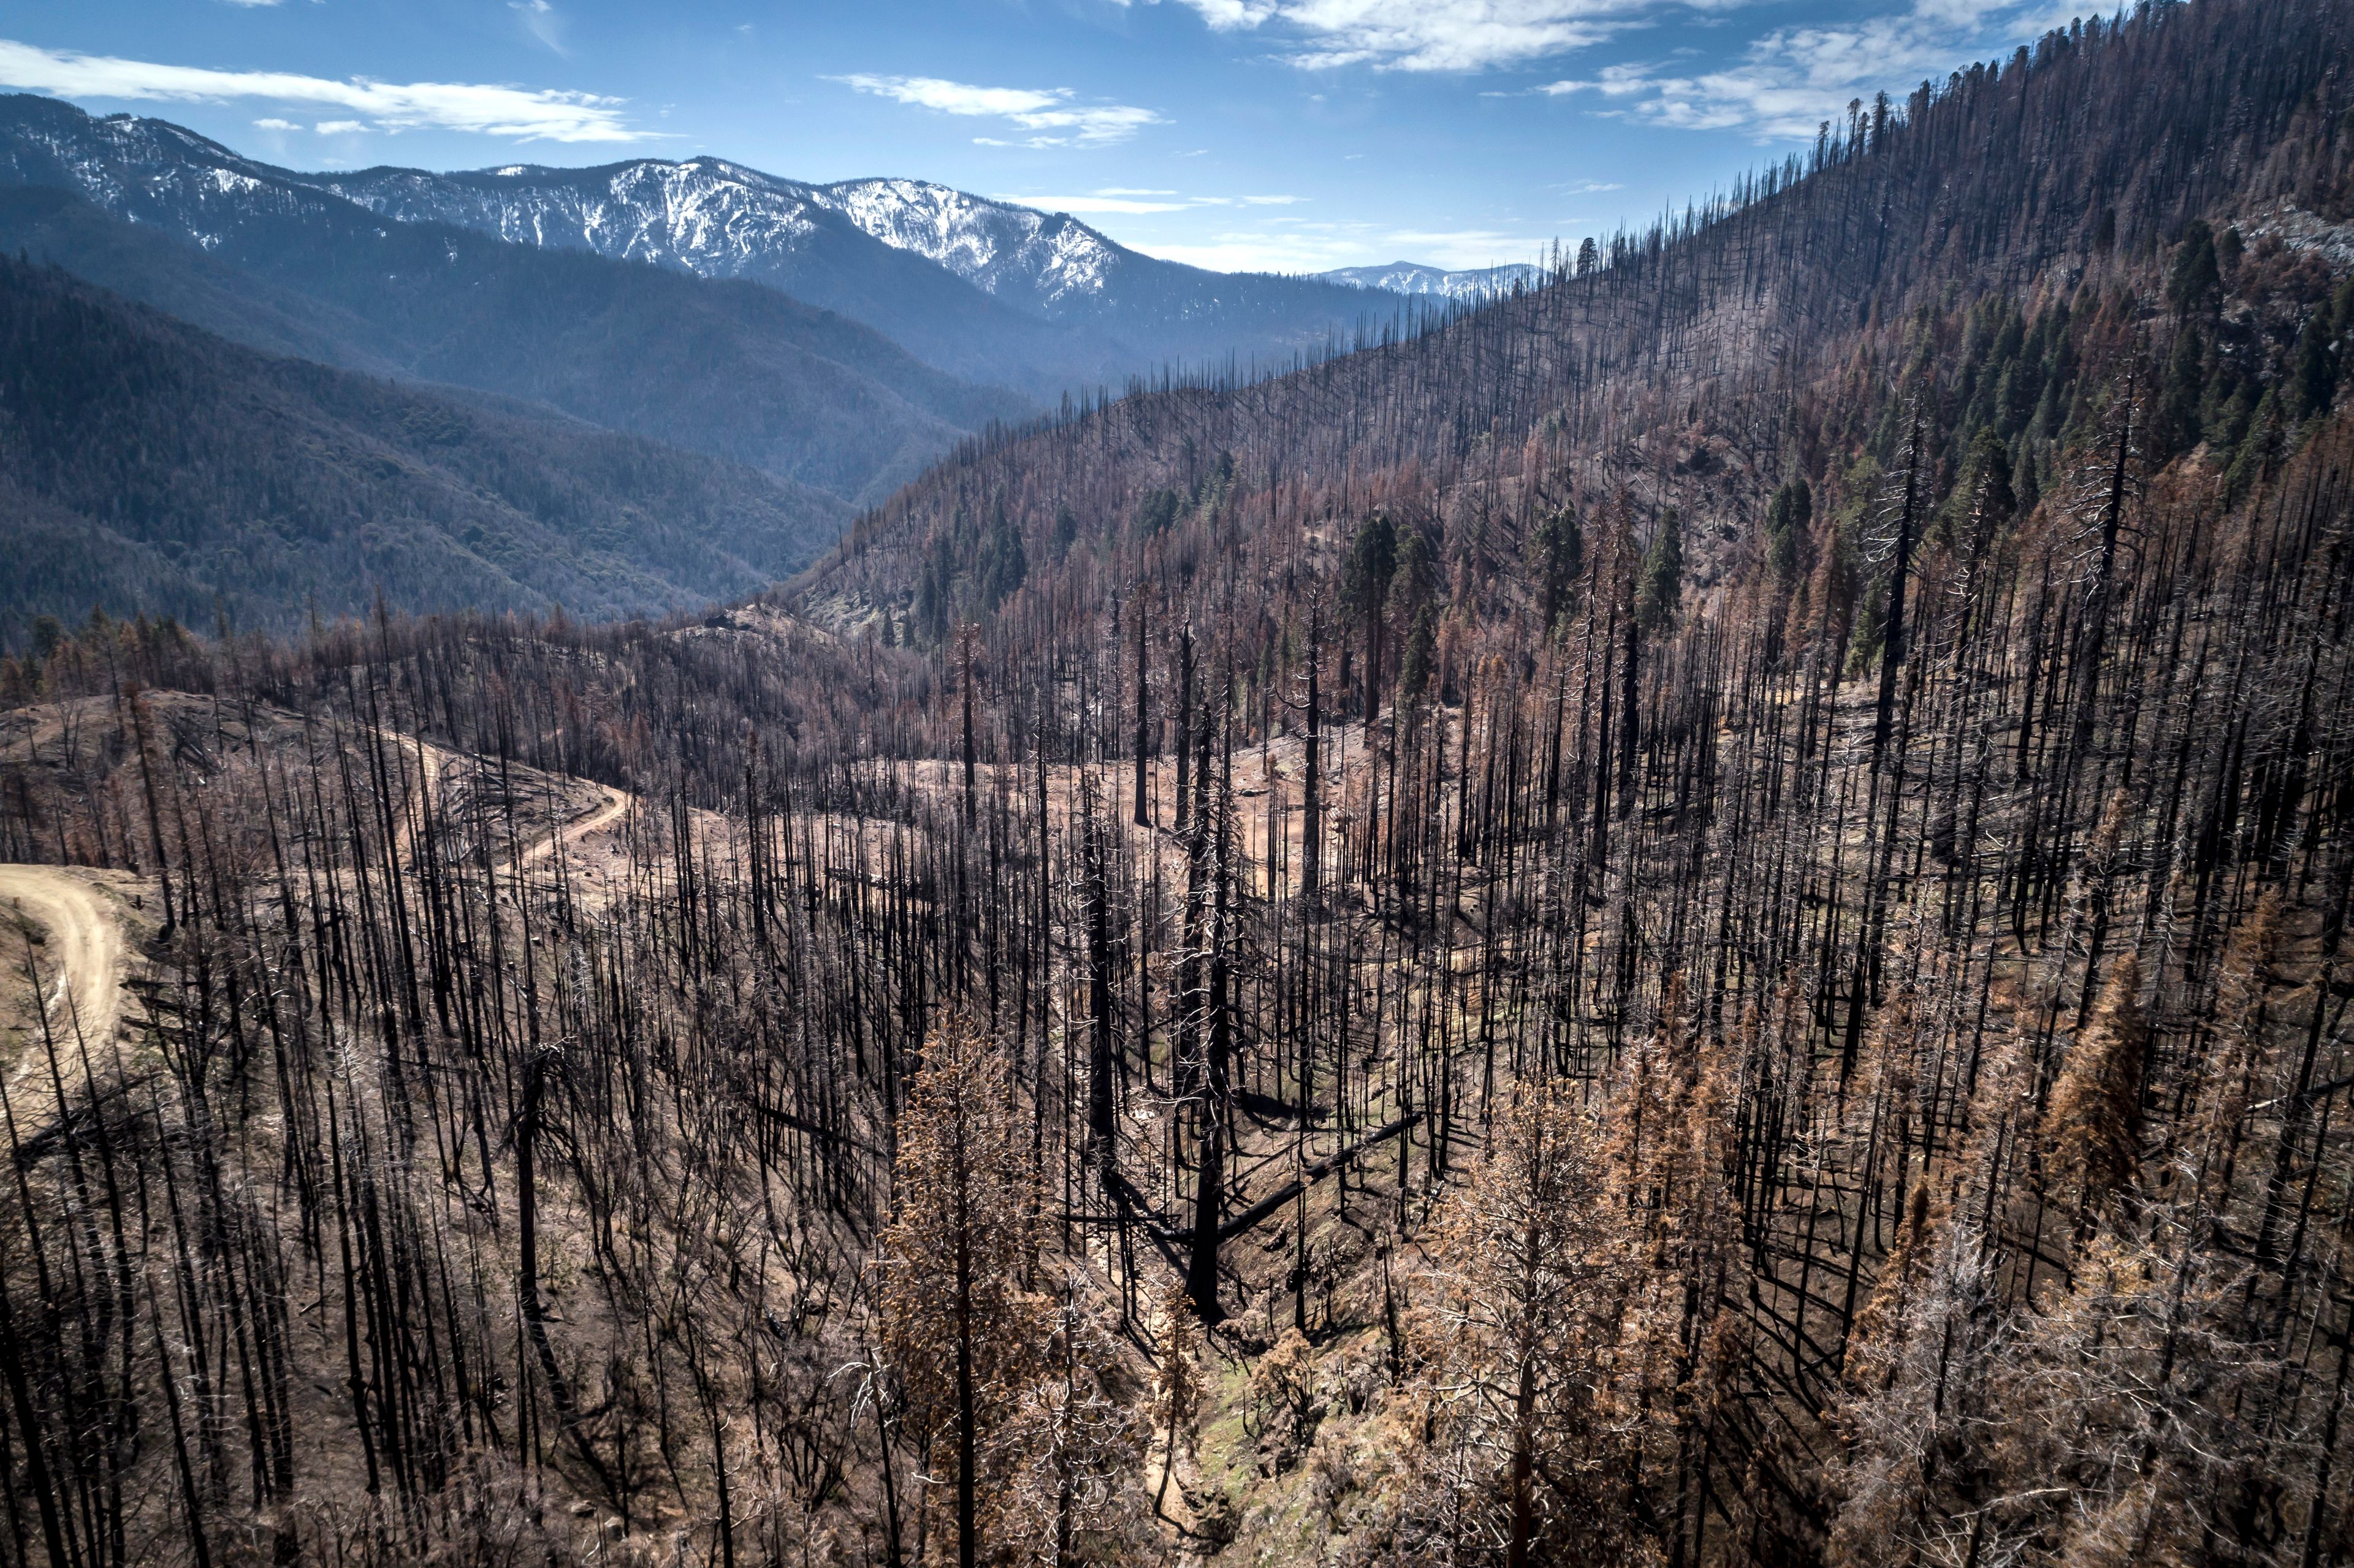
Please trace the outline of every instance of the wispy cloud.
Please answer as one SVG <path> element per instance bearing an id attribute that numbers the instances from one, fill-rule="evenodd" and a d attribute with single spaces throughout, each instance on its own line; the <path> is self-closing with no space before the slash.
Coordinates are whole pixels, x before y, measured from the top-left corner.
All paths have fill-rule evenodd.
<path id="1" fill-rule="evenodd" d="M 1606 97 L 1622 97 L 1650 90 L 1652 85 L 1647 80 L 1654 68 L 1645 64 L 1621 63 L 1606 68 L 1595 78 L 1564 79 L 1543 85 L 1535 90 L 1544 95 L 1563 96 L 1592 91 Z"/>
<path id="2" fill-rule="evenodd" d="M 220 70 L 51 50 L 0 38 L 0 85 L 76 98 L 167 101 L 260 100 L 281 105 L 314 105 L 364 115 L 375 129 L 390 132 L 432 129 L 474 132 L 520 140 L 572 143 L 625 143 L 647 140 L 652 133 L 631 126 L 623 112 L 625 100 L 581 92 L 494 84 L 380 82 L 363 78 L 337 80 L 287 72 Z"/>
<path id="3" fill-rule="evenodd" d="M 999 119 L 1033 134 L 1023 139 L 976 137 L 983 144 L 1043 147 L 1102 145 L 1127 141 L 1143 127 L 1166 122 L 1154 111 L 1128 105 L 1080 102 L 1069 89 L 1038 90 L 977 86 L 942 79 L 857 73 L 826 78 L 859 91 L 951 116 Z"/>
<path id="4" fill-rule="evenodd" d="M 280 117 L 262 117 L 252 122 L 256 129 L 277 132 L 287 132 L 302 130 L 301 124 Z"/>
<path id="5" fill-rule="evenodd" d="M 1162 258 L 1217 270 L 1315 272 L 1358 265 L 1385 265 L 1404 260 L 1456 270 L 1538 260 L 1545 241 L 1497 229 L 1394 228 L 1363 221 L 1308 222 L 1283 218 L 1268 220 L 1269 227 L 1214 231 L 1196 241 L 1141 245 L 1138 248 Z"/>
<path id="6" fill-rule="evenodd" d="M 555 8 L 550 0 L 508 0 L 509 8 L 516 13 L 525 32 L 541 45 L 560 57 L 569 58 L 563 37 L 567 19 Z"/>
<path id="7" fill-rule="evenodd" d="M 1384 238 L 1404 253 L 1435 260 L 1437 265 L 1460 270 L 1479 268 L 1533 260 L 1543 251 L 1544 242 L 1502 231 L 1480 229 L 1400 230 L 1393 230 Z"/>
<path id="8" fill-rule="evenodd" d="M 1044 211 L 1078 215 L 1150 215 L 1214 207 L 1258 207 L 1292 206 L 1310 198 L 1286 194 L 1230 196 L 1186 196 L 1175 190 L 1114 186 L 1076 196 L 999 195 L 992 199 Z"/>
<path id="9" fill-rule="evenodd" d="M 1810 138 L 1823 121 L 1839 119 L 1849 102 L 1883 90 L 1898 94 L 1925 79 L 1935 79 L 2067 19 L 2052 0 L 1914 0 L 1910 7 L 1836 25 L 1780 27 L 1754 40 L 1739 61 L 1716 70 L 1685 74 L 1659 66 L 1635 64 L 1610 67 L 1591 79 L 1565 79 L 1541 90 L 1554 96 L 1592 92 L 1600 101 L 1625 101 L 1599 111 L 1669 127 L 1700 130 L 1748 129 L 1764 139 Z"/>
<path id="10" fill-rule="evenodd" d="M 1185 0 L 1214 31 L 1268 30 L 1281 35 L 1288 61 L 1308 69 L 1365 64 L 1378 69 L 1422 71 L 1472 71 L 1557 57 L 1600 43 L 1659 7 L 1659 0 Z M 1740 0 L 1685 0 L 1686 8 L 1737 4 Z"/>
<path id="11" fill-rule="evenodd" d="M 313 127 L 317 133 L 323 135 L 351 134 L 366 132 L 369 128 L 364 122 L 345 119 L 320 122 Z"/>
<path id="12" fill-rule="evenodd" d="M 1000 195 L 993 199 L 1047 212 L 1066 213 L 1076 216 L 1145 215 L 1182 211 L 1195 204 L 1181 199 L 1159 199 L 1155 196 L 1129 196 L 1105 192 L 1080 196 L 1041 196 L 1013 194 Z"/>
<path id="13" fill-rule="evenodd" d="M 1543 85 L 1536 92 L 1645 101 L 1637 116 L 1664 124 L 1699 128 L 1753 127 L 1768 136 L 1811 133 L 1829 105 L 1843 105 L 1849 96 L 1946 71 L 1988 45 L 1999 45 L 2066 21 L 2076 6 L 2059 0 L 1883 0 L 1878 16 L 1778 28 L 1755 40 L 1739 64 L 1709 73 L 1624 65 Z M 1755 0 L 1182 0 L 1214 31 L 1260 33 L 1274 40 L 1283 59 L 1308 69 L 1362 65 L 1383 70 L 1467 72 L 1541 65 L 1679 15 L 1738 12 Z"/>

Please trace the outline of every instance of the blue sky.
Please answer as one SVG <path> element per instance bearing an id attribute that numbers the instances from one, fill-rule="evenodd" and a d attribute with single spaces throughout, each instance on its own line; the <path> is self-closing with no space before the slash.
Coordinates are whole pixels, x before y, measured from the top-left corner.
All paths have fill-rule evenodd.
<path id="1" fill-rule="evenodd" d="M 305 169 L 388 164 L 440 168 L 717 154 L 796 179 L 907 175 L 1075 214 L 1138 249 L 1214 267 L 1305 270 L 1406 259 L 1455 267 L 1536 259 L 1544 246 L 1643 220 L 1800 143 L 1851 98 L 1909 88 L 2020 42 L 2082 8 L 2047 0 L 865 0 L 864 4 L 700 0 L 0 0 L 0 84 L 175 120 L 253 156 Z"/>

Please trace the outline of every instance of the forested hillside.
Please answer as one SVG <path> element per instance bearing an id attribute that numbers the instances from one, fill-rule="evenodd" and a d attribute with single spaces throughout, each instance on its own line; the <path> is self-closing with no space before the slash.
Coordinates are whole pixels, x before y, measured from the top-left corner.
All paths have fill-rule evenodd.
<path id="1" fill-rule="evenodd" d="M 2354 10 L 2334 0 L 2193 0 L 2083 25 L 1847 122 L 1724 203 L 1596 250 L 1456 323 L 1259 386 L 1171 386 L 968 449 L 877 509 L 800 582 L 687 625 L 380 616 L 209 645 L 154 625 L 56 628 L 0 673 L 0 941 L 20 959 L 0 999 L 12 1178 L 0 1209 L 0 1408 L 8 1562 L 985 1563 L 2278 1565 L 2354 1563 L 2347 915 L 2354 900 Z"/>
<path id="2" fill-rule="evenodd" d="M 801 566 L 839 530 L 843 507 L 832 497 L 726 462 L 598 429 L 539 408 L 471 402 L 245 349 L 102 293 L 52 269 L 0 259 L 0 514 L 8 517 L 8 548 L 0 554 L 0 645 L 22 647 L 41 615 L 78 621 L 94 606 L 135 607 L 192 626 L 296 630 L 311 618 L 363 614 L 379 597 L 419 611 L 467 608 L 612 616 L 700 607 Z"/>
<path id="3" fill-rule="evenodd" d="M 1999 302 L 2024 319 L 2121 292 L 2135 315 L 2158 309 L 2168 254 L 2194 218 L 2238 230 L 2231 244 L 2350 262 L 2344 127 L 2322 95 L 2354 32 L 2344 6 L 2297 3 L 2249 14 L 2232 5 L 2164 7 L 2151 26 L 2052 34 L 2035 50 L 1924 87 L 1904 103 L 1857 104 L 1806 154 L 1764 170 L 1719 202 L 1567 257 L 1557 279 L 1436 331 L 1268 383 L 1190 386 L 1083 416 L 1032 439 L 971 447 L 862 522 L 818 584 L 822 592 L 907 604 L 929 566 L 926 551 L 971 591 L 987 523 L 1001 505 L 1034 559 L 1073 528 L 1097 543 L 1112 585 L 1139 577 L 1173 493 L 1188 517 L 1221 510 L 1255 538 L 1366 507 L 1353 484 L 1403 482 L 1421 507 L 1474 507 L 1482 557 L 1492 566 L 1550 500 L 1593 504 L 1628 486 L 1647 508 L 1707 509 L 1755 536 L 1766 498 L 1795 466 L 1821 480 L 1826 421 L 1880 421 L 1915 358 L 1961 396 L 1934 421 L 1940 496 L 1958 476 L 1971 394 L 1953 351 L 1969 309 Z M 2297 331 L 2304 299 L 2274 300 L 2264 267 L 2246 308 L 2201 329 L 2200 376 L 2245 361 L 2244 334 Z M 2041 366 L 2014 378 L 2006 441 L 2041 414 L 2021 453 L 2041 474 L 2055 462 L 2073 406 L 2041 408 Z M 1222 508 L 1202 507 L 1203 485 L 1229 456 L 1241 483 L 1217 481 Z M 2137 346 L 2166 360 L 2176 335 L 2144 330 Z"/>

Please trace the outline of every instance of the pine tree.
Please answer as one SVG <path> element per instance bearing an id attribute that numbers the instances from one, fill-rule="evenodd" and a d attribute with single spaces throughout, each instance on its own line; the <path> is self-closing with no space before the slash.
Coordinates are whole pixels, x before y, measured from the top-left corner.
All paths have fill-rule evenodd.
<path id="1" fill-rule="evenodd" d="M 989 1523 L 1007 1496 L 1009 1451 L 999 1438 L 1014 1416 L 1018 1394 L 1040 1372 L 1045 1343 L 1053 1331 L 1051 1308 L 1023 1284 L 1038 1254 L 1023 1126 L 1003 1049 L 968 1022 L 952 1019 L 928 1039 L 899 1118 L 894 1216 L 878 1239 L 875 1266 L 882 1350 L 903 1386 L 910 1423 L 924 1452 L 941 1453 L 953 1481 L 953 1514 L 949 1538 L 965 1568 L 984 1560 Z"/>
<path id="2" fill-rule="evenodd" d="M 1365 651 L 1363 716 L 1372 723 L 1379 702 L 1383 662 L 1383 634 L 1392 580 L 1399 560 L 1398 531 L 1385 514 L 1377 511 L 1363 521 L 1352 536 L 1342 575 L 1341 592 L 1345 608 L 1362 622 Z"/>
<path id="3" fill-rule="evenodd" d="M 1800 577 L 1804 551 L 1813 521 L 1813 493 L 1806 479 L 1796 475 L 1777 489 L 1769 505 L 1766 530 L 1766 560 L 1777 584 L 1791 585 Z"/>
<path id="4" fill-rule="evenodd" d="M 1489 1153 L 1434 1218 L 1425 1302 L 1438 1326 L 1430 1374 L 1444 1407 L 1442 1445 L 1454 1457 L 1438 1484 L 1456 1492 L 1445 1512 L 1476 1518 L 1479 1535 L 1500 1543 L 1506 1568 L 1543 1562 L 1631 1560 L 1639 1553 L 1626 1430 L 1628 1415 L 1611 1376 L 1619 1315 L 1636 1267 L 1635 1244 L 1623 1220 L 1623 1195 L 1611 1188 L 1596 1123 L 1566 1087 L 1531 1083 L 1519 1088 L 1500 1118 Z"/>
<path id="5" fill-rule="evenodd" d="M 1530 535 L 1529 552 L 1540 622 L 1549 632 L 1557 627 L 1584 567 L 1584 539 L 1575 508 L 1565 504 L 1545 511 Z"/>
<path id="6" fill-rule="evenodd" d="M 1182 1281 L 1173 1280 L 1161 1292 L 1156 1304 L 1160 1320 L 1157 1348 L 1159 1376 L 1153 1408 L 1153 1425 L 1163 1434 L 1161 1474 L 1154 1494 L 1154 1513 L 1160 1517 L 1180 1453 L 1191 1450 L 1193 1427 L 1204 1393 L 1197 1361 L 1202 1335 L 1189 1290 Z"/>
<path id="7" fill-rule="evenodd" d="M 2194 218 L 2186 227 L 2181 242 L 2178 245 L 2166 284 L 2167 300 L 2180 316 L 2211 310 L 2221 295 L 2221 280 L 2217 259 L 2216 243 L 2211 226 L 2203 219 Z"/>
<path id="8" fill-rule="evenodd" d="M 1684 567 L 1681 515 L 1672 507 L 1662 514 L 1642 562 L 1636 609 L 1637 619 L 1647 633 L 1656 634 L 1674 620 L 1681 604 Z"/>
<path id="9" fill-rule="evenodd" d="M 1009 1409 L 992 1438 L 1001 1481 L 987 1501 L 987 1529 L 997 1561 L 1066 1568 L 1155 1559 L 1157 1538 L 1145 1523 L 1141 1470 L 1149 1436 L 1146 1422 L 1120 1397 L 1120 1347 L 1092 1298 L 1092 1287 L 1083 1275 L 1074 1275 L 1053 1309 L 1034 1373 L 1008 1395 Z"/>
<path id="10" fill-rule="evenodd" d="M 2137 956 L 2127 951 L 2112 967 L 2088 1025 L 2077 1033 L 2052 1090 L 2041 1128 L 2043 1140 L 2081 1224 L 2087 1223 L 2108 1198 L 2132 1181 L 2138 1165 L 2143 1081 L 2150 1033 L 2140 999 L 2141 975 Z"/>

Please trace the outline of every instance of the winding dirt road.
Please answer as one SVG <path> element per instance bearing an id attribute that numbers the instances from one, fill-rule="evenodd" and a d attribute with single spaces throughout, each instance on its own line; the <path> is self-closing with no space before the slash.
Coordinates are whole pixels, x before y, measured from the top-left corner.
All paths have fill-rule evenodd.
<path id="1" fill-rule="evenodd" d="M 49 864 L 0 863 L 0 912 L 22 911 L 48 931 L 46 941 L 28 945 L 11 925 L 0 929 L 0 972 L 23 976 L 28 955 L 39 976 L 39 1008 L 62 1044 L 77 1034 L 93 1045 L 111 1038 L 122 1016 L 128 955 L 122 919 L 108 894 L 88 873 Z M 633 804 L 633 796 L 601 785 L 603 803 L 522 852 L 524 864 L 538 863 L 616 823 Z M 407 747 L 412 765 L 422 748 L 423 789 L 429 794 L 451 758 L 435 747 L 418 748 L 408 737 L 387 736 Z M 30 1017 L 19 1021 L 27 1031 L 37 1031 L 42 1020 Z"/>
<path id="2" fill-rule="evenodd" d="M 120 1014 L 125 948 L 122 924 L 98 888 L 66 867 L 34 864 L 0 864 L 0 901 L 37 919 L 49 932 L 48 943 L 32 948 L 32 959 L 40 975 L 42 1009 L 60 1040 L 71 1041 L 78 1027 L 83 1040 L 94 1044 L 111 1036 Z M 26 961 L 26 943 L 11 931 L 0 961 L 20 971 Z"/>
<path id="3" fill-rule="evenodd" d="M 625 814 L 633 801 L 632 795 L 612 787 L 599 785 L 607 799 L 601 806 L 570 823 L 565 824 L 522 853 L 518 864 L 529 865 L 551 857 L 560 844 L 569 846 L 610 825 Z"/>

